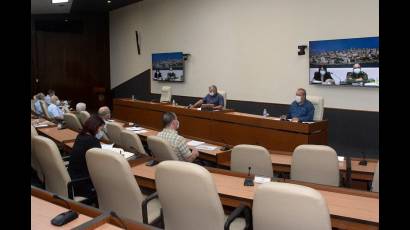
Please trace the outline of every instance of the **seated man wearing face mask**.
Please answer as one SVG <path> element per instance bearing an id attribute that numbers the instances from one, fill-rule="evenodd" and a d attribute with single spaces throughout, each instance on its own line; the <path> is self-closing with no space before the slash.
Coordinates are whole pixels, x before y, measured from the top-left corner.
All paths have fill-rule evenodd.
<path id="1" fill-rule="evenodd" d="M 368 77 L 367 73 L 363 72 L 361 69 L 361 68 L 360 64 L 357 64 L 357 63 L 353 65 L 353 72 L 348 72 L 346 78 L 346 83 L 350 84 L 354 83 L 358 83 L 362 82 L 366 83 L 368 81 Z"/>
<path id="2" fill-rule="evenodd" d="M 57 96 L 56 97 L 55 95 L 51 97 L 51 103 L 48 107 L 48 112 L 51 117 L 56 120 L 64 120 L 63 111 L 59 108 L 60 104 L 60 102 Z"/>
<path id="3" fill-rule="evenodd" d="M 95 115 L 91 115 L 89 119 L 86 120 L 81 131 L 77 136 L 73 146 L 73 149 L 70 155 L 70 162 L 68 167 L 68 171 L 70 175 L 71 179 L 76 179 L 80 178 L 89 177 L 89 174 L 85 156 L 87 151 L 92 148 L 101 148 L 100 139 L 102 138 L 103 134 L 102 130 L 104 126 L 104 122 L 99 116 Z M 91 181 L 86 181 L 79 186 L 75 188 L 76 196 L 82 196 L 89 197 L 91 193 L 93 186 Z"/>
<path id="4" fill-rule="evenodd" d="M 160 137 L 169 143 L 171 147 L 174 151 L 180 161 L 184 161 L 193 162 L 197 158 L 199 154 L 197 149 L 193 149 L 191 152 L 187 145 L 187 142 L 184 137 L 178 135 L 177 129 L 179 128 L 179 122 L 175 113 L 170 112 L 166 112 L 163 116 L 163 125 L 164 129 L 156 135 Z"/>
<path id="5" fill-rule="evenodd" d="M 314 75 L 313 80 L 322 82 L 326 82 L 328 80 L 333 80 L 333 79 L 330 74 L 331 73 L 327 72 L 327 68 L 323 66 L 322 65 L 319 69 L 319 71 L 315 72 Z"/>
<path id="6" fill-rule="evenodd" d="M 312 103 L 306 99 L 306 93 L 305 89 L 301 88 L 300 88 L 296 91 L 296 95 L 295 99 L 290 106 L 288 114 L 286 115 L 281 116 L 281 119 L 293 119 L 290 121 L 295 122 L 302 122 L 313 121 L 314 111 L 315 109 Z"/>
<path id="7" fill-rule="evenodd" d="M 208 94 L 202 99 L 201 99 L 195 103 L 192 107 L 196 108 L 201 106 L 203 104 L 212 104 L 214 105 L 214 109 L 223 109 L 224 107 L 224 99 L 222 95 L 217 92 L 217 87 L 214 85 L 213 85 L 209 87 L 209 94 Z"/>

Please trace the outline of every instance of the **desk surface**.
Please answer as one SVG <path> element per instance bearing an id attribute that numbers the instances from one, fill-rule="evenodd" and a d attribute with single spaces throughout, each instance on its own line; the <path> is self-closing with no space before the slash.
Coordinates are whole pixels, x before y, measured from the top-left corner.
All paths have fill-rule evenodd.
<path id="1" fill-rule="evenodd" d="M 70 129 L 59 129 L 56 127 L 43 127 L 41 128 L 37 128 L 37 131 L 49 137 L 57 142 L 63 143 L 63 142 L 75 140 L 78 134 L 78 133 Z"/>
<path id="2" fill-rule="evenodd" d="M 352 194 L 346 194 L 349 189 L 327 186 L 318 186 L 324 188 L 329 187 L 329 189 L 316 189 L 320 192 L 327 202 L 330 213 L 333 217 L 338 217 L 350 219 L 354 221 L 365 222 L 376 224 L 379 224 L 379 200 L 377 194 L 352 190 Z M 228 175 L 216 172 L 211 172 L 217 188 L 219 195 L 227 197 L 235 198 L 252 202 L 257 184 L 253 187 L 247 187 L 243 185 L 243 177 Z M 149 167 L 142 163 L 131 167 L 132 171 L 137 178 L 142 178 L 154 181 L 155 179 L 155 172 L 156 166 Z M 344 192 L 337 192 L 338 189 Z M 364 195 L 358 195 L 360 194 L 366 194 Z"/>

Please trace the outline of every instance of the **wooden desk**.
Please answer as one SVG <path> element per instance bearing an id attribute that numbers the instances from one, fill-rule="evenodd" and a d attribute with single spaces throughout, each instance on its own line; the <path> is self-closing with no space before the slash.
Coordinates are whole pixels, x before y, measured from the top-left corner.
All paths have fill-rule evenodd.
<path id="1" fill-rule="evenodd" d="M 163 113 L 168 111 L 176 113 L 181 125 L 179 131 L 181 135 L 189 137 L 200 138 L 207 140 L 231 145 L 244 144 L 251 144 L 264 146 L 267 149 L 293 152 L 294 148 L 302 144 L 327 144 L 327 139 L 328 121 L 322 121 L 310 124 L 298 123 L 294 123 L 286 121 L 281 121 L 276 118 L 254 115 L 230 111 L 210 112 L 199 111 L 195 109 L 190 109 L 180 106 L 165 105 L 159 103 L 125 99 L 114 99 L 113 108 L 113 116 L 119 119 L 130 121 L 158 130 L 162 128 L 162 117 Z"/>
<path id="2" fill-rule="evenodd" d="M 44 190 L 31 186 L 31 229 L 39 229 L 43 230 L 52 229 L 71 229 L 85 223 L 102 214 L 102 210 L 73 201 L 74 200 L 65 199 L 69 204 L 72 210 L 76 211 L 79 215 L 79 217 L 66 225 L 58 227 L 50 224 L 51 219 L 63 212 L 68 211 L 64 202 L 58 199 L 53 198 L 52 194 Z M 110 230 L 123 229 L 118 226 L 122 226 L 119 220 L 113 217 L 109 217 L 105 222 L 102 223 L 94 229 L 102 229 Z M 156 228 L 123 218 L 122 222 L 126 225 L 127 229 L 134 230 L 153 230 L 158 228 Z"/>
<path id="3" fill-rule="evenodd" d="M 333 227 L 344 229 L 378 229 L 379 221 L 379 203 L 378 194 L 350 189 L 300 182 L 285 180 L 283 182 L 302 184 L 314 188 L 320 192 L 327 202 L 332 222 Z M 222 204 L 233 207 L 237 207 L 241 201 L 252 207 L 255 190 L 258 184 L 252 187 L 247 187 L 243 185 L 244 178 L 244 174 L 236 173 L 219 169 L 209 169 L 212 175 L 217 188 L 218 193 L 221 199 Z M 156 166 L 148 167 L 144 163 L 147 159 L 141 159 L 130 162 L 131 168 L 139 186 L 148 188 L 155 189 L 155 172 Z"/>
<path id="4" fill-rule="evenodd" d="M 62 143 L 75 140 L 78 134 L 79 133 L 67 128 L 63 129 L 59 129 L 56 127 L 43 127 L 41 128 L 37 128 L 37 131 L 41 134 L 46 136 L 54 140 L 55 142 Z"/>

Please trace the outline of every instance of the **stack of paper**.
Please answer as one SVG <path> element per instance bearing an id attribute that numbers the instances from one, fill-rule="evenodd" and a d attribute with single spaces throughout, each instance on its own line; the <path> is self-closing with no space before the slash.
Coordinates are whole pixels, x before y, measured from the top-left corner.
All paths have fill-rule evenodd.
<path id="1" fill-rule="evenodd" d="M 270 182 L 271 180 L 271 178 L 267 177 L 255 176 L 254 182 L 257 183 L 261 184 Z"/>
<path id="2" fill-rule="evenodd" d="M 192 140 L 188 142 L 187 145 L 190 146 L 195 147 L 203 144 L 206 142 L 194 141 L 196 140 Z"/>
<path id="3" fill-rule="evenodd" d="M 215 150 L 219 147 L 207 145 L 200 145 L 195 148 L 199 150 L 204 150 L 211 151 Z"/>

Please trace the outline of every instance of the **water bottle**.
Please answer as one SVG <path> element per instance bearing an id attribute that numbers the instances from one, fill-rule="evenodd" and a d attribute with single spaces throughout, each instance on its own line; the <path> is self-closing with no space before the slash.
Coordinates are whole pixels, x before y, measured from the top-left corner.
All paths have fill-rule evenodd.
<path id="1" fill-rule="evenodd" d="M 175 106 L 176 104 L 174 98 L 172 101 L 172 105 Z"/>
<path id="2" fill-rule="evenodd" d="M 135 100 L 135 96 L 133 95 L 131 96 L 132 100 Z"/>
<path id="3" fill-rule="evenodd" d="M 266 107 L 263 111 L 263 116 L 266 117 L 270 114 L 267 113 Z"/>

